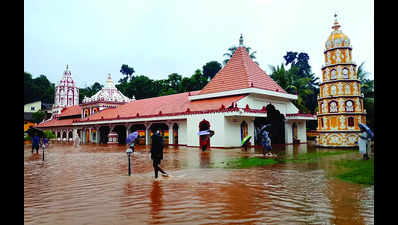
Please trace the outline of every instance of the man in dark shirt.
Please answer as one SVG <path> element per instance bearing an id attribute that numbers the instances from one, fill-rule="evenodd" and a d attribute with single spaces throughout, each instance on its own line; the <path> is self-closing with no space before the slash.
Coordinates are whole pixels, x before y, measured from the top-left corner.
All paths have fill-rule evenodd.
<path id="1" fill-rule="evenodd" d="M 159 178 L 158 177 L 158 171 L 160 171 L 164 176 L 168 176 L 168 174 L 162 170 L 159 166 L 160 163 L 163 158 L 163 146 L 164 148 L 163 138 L 160 134 L 160 132 L 158 129 L 152 137 L 152 143 L 150 153 L 151 151 L 151 159 L 153 160 L 153 164 L 155 175 L 155 179 Z"/>

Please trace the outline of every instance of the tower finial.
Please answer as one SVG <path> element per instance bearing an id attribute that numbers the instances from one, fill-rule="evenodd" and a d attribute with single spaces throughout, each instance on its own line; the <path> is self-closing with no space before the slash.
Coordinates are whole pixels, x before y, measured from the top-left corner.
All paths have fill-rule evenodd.
<path id="1" fill-rule="evenodd" d="M 340 26 L 337 20 L 337 13 L 334 14 L 335 19 L 334 26 L 333 24 L 332 28 L 337 31 L 340 27 Z"/>
<path id="2" fill-rule="evenodd" d="M 69 65 L 67 63 L 66 68 L 67 71 L 69 66 Z"/>
<path id="3" fill-rule="evenodd" d="M 239 41 L 239 46 L 243 46 L 243 37 L 241 33 Z"/>

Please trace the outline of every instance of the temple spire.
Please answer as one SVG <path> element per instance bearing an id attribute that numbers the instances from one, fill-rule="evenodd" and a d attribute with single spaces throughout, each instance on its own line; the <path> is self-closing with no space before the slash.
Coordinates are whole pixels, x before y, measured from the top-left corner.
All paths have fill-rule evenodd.
<path id="1" fill-rule="evenodd" d="M 335 13 L 334 15 L 335 19 L 334 26 L 333 24 L 332 28 L 337 31 L 341 26 L 339 24 L 337 20 L 337 14 Z"/>
<path id="2" fill-rule="evenodd" d="M 243 46 L 243 37 L 241 33 L 239 41 L 239 45 L 240 47 Z"/>

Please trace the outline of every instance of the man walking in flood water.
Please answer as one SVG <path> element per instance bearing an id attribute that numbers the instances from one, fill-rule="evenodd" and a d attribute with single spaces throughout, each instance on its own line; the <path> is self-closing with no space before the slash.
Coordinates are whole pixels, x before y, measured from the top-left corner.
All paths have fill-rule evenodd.
<path id="1" fill-rule="evenodd" d="M 169 175 L 158 166 L 163 158 L 163 146 L 164 148 L 163 138 L 160 134 L 160 130 L 156 130 L 155 134 L 152 137 L 152 143 L 150 153 L 151 151 L 151 159 L 153 160 L 153 164 L 155 175 L 155 179 L 159 178 L 158 177 L 158 172 L 160 171 L 164 177 Z"/>

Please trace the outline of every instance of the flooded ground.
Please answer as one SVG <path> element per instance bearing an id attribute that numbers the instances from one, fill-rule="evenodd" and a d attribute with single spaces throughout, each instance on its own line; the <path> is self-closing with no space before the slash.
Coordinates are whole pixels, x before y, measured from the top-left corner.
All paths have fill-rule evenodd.
<path id="1" fill-rule="evenodd" d="M 228 169 L 215 167 L 234 157 L 252 156 L 261 152 L 252 148 L 247 154 L 239 149 L 213 149 L 203 153 L 198 148 L 180 147 L 166 148 L 161 167 L 171 174 L 170 178 L 161 177 L 155 182 L 148 147 L 139 146 L 131 161 L 132 174 L 128 177 L 128 159 L 125 151 L 127 146 L 111 145 L 85 145 L 75 148 L 70 144 L 52 144 L 45 155 L 45 161 L 42 161 L 42 150 L 38 154 L 31 154 L 31 145 L 24 145 L 24 224 L 72 224 L 76 225 L 91 224 L 101 225 L 148 224 L 345 224 L 349 225 L 362 224 L 374 224 L 374 186 L 354 184 L 342 181 L 330 175 L 335 168 L 333 161 L 339 159 L 350 159 L 361 158 L 358 152 L 325 157 L 316 162 L 306 163 L 283 163 L 267 166 L 245 169 Z M 298 146 L 290 145 L 276 150 L 280 156 L 289 158 L 315 151 L 327 151 L 302 144 Z"/>

